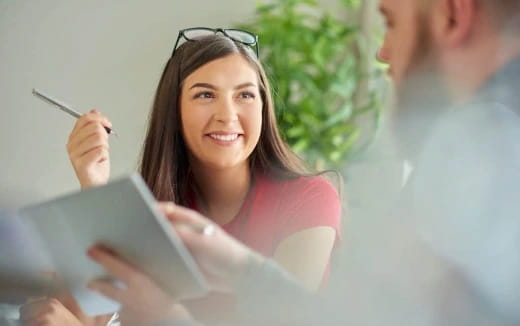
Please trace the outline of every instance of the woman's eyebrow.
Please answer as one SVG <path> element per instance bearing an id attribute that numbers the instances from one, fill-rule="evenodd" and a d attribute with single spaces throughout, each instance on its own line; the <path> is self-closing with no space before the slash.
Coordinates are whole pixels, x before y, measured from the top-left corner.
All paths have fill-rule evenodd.
<path id="1" fill-rule="evenodd" d="M 215 90 L 218 88 L 213 85 L 208 83 L 196 83 L 190 87 L 190 89 L 197 88 L 207 88 Z"/>
<path id="2" fill-rule="evenodd" d="M 189 89 L 198 88 L 208 88 L 214 90 L 218 90 L 218 87 L 215 86 L 209 83 L 204 83 L 200 82 L 192 85 Z M 257 85 L 255 83 L 251 82 L 247 82 L 240 84 L 233 88 L 236 90 L 248 87 L 257 87 Z"/>

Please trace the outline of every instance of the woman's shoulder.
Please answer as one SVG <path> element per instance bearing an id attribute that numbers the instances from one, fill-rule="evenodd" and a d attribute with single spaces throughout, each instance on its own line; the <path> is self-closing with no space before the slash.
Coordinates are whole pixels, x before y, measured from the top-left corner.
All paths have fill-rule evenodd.
<path id="1" fill-rule="evenodd" d="M 339 193 L 331 181 L 323 175 L 317 175 L 313 176 L 301 176 L 282 180 L 274 178 L 264 178 L 263 182 L 265 183 L 258 198 L 262 198 L 263 206 L 271 207 L 274 211 L 273 215 L 280 230 L 277 234 L 278 239 L 283 239 L 290 235 L 302 230 L 316 227 L 327 226 L 332 227 L 339 232 L 341 221 L 342 207 Z"/>

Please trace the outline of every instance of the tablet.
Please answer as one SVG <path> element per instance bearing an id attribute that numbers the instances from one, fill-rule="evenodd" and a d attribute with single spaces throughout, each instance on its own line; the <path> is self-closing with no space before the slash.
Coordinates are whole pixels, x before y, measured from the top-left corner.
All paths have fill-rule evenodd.
<path id="1" fill-rule="evenodd" d="M 26 302 L 28 298 L 35 297 L 40 297 L 46 295 L 50 287 L 50 279 L 49 275 L 41 272 L 52 270 L 52 264 L 48 256 L 46 251 L 42 249 L 42 244 L 36 241 L 40 238 L 29 230 L 18 215 L 11 211 L 0 209 L 0 305 L 5 304 L 20 305 Z"/>
<path id="2" fill-rule="evenodd" d="M 117 303 L 88 289 L 86 284 L 93 279 L 108 276 L 103 268 L 88 258 L 87 249 L 96 244 L 101 244 L 115 251 L 119 256 L 151 277 L 161 288 L 180 299 L 196 298 L 205 295 L 209 289 L 196 264 L 168 221 L 158 210 L 155 199 L 138 173 L 128 177 L 114 181 L 106 185 L 85 190 L 42 203 L 21 208 L 20 213 L 25 222 L 38 233 L 52 260 L 54 266 L 85 313 L 91 316 L 115 312 L 120 307 Z"/>

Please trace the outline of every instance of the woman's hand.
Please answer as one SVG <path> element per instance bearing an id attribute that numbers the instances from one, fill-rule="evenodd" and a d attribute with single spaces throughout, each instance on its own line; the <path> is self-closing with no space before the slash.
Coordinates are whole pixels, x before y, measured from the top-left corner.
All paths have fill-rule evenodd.
<path id="1" fill-rule="evenodd" d="M 85 114 L 78 119 L 69 137 L 67 145 L 67 151 L 77 177 L 82 188 L 86 188 L 106 184 L 109 178 L 110 167 L 108 133 L 106 132 L 105 127 L 112 128 L 112 123 L 97 110 L 91 110 L 89 113 Z"/>
<path id="2" fill-rule="evenodd" d="M 227 292 L 232 292 L 235 286 L 245 272 L 249 267 L 254 268 L 263 263 L 264 258 L 247 247 L 229 235 L 213 222 L 194 211 L 171 203 L 160 203 L 159 208 L 171 222 L 175 230 L 182 240 L 196 261 L 209 284 L 212 290 Z M 201 231 L 208 229 L 209 225 L 213 231 L 210 235 Z M 252 263 L 257 266 L 251 266 Z"/>
<path id="3" fill-rule="evenodd" d="M 56 272 L 50 271 L 43 271 L 43 275 L 49 278 L 49 286 L 47 296 L 27 301 L 20 309 L 20 317 L 23 325 L 41 325 L 54 326 L 69 325 L 73 326 L 77 325 L 88 326 L 105 326 L 110 319 L 112 315 L 91 316 L 87 316 L 80 307 L 65 285 L 64 281 Z"/>
<path id="4" fill-rule="evenodd" d="M 113 282 L 100 280 L 95 280 L 89 283 L 89 288 L 121 304 L 121 309 L 119 314 L 122 325 L 152 325 L 162 320 L 177 319 L 191 319 L 189 312 L 180 304 L 176 303 L 174 299 L 167 294 L 147 276 L 134 268 L 106 249 L 99 247 L 93 247 L 88 252 L 89 257 L 105 268 L 108 273 L 115 278 L 122 284 L 118 285 Z"/>
<path id="5" fill-rule="evenodd" d="M 82 322 L 70 311 L 57 299 L 53 298 L 43 298 L 24 304 L 20 309 L 20 321 L 23 326 L 58 326 L 62 325 L 75 326 L 83 326 Z"/>

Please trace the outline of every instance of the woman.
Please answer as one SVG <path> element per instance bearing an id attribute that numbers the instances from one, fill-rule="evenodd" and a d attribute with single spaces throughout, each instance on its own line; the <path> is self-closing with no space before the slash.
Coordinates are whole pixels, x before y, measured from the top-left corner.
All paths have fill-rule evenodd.
<path id="1" fill-rule="evenodd" d="M 140 172 L 158 200 L 173 202 L 199 211 L 246 245 L 266 256 L 274 258 L 310 290 L 318 290 L 326 276 L 330 257 L 339 229 L 341 210 L 337 192 L 323 177 L 310 175 L 302 162 L 281 139 L 276 123 L 269 85 L 264 71 L 252 47 L 257 47 L 256 36 L 246 31 L 198 28 L 180 31 L 173 53 L 164 70 L 157 90 L 141 160 Z M 107 118 L 97 111 L 92 111 L 78 120 L 70 136 L 67 148 L 73 166 L 82 188 L 105 184 L 109 177 L 108 136 L 104 127 L 112 127 Z M 197 318 L 210 321 L 227 320 L 232 314 L 232 297 L 214 294 L 205 299 L 184 303 Z M 186 41 L 177 48 L 180 40 Z"/>

